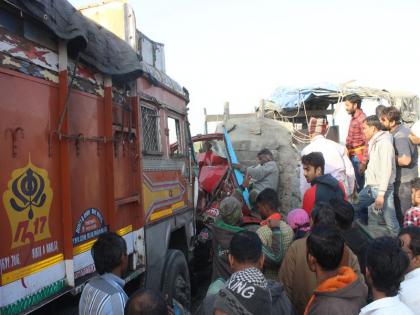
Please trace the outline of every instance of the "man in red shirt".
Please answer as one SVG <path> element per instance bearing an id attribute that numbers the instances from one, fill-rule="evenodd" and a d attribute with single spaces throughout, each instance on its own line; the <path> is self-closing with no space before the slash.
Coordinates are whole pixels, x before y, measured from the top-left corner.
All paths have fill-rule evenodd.
<path id="1" fill-rule="evenodd" d="M 346 143 L 350 159 L 354 167 L 357 185 L 357 190 L 359 193 L 364 186 L 364 174 L 368 160 L 368 146 L 363 130 L 363 122 L 366 117 L 365 113 L 361 110 L 361 104 L 362 100 L 360 96 L 356 94 L 350 94 L 344 98 L 346 110 L 351 117 Z"/>

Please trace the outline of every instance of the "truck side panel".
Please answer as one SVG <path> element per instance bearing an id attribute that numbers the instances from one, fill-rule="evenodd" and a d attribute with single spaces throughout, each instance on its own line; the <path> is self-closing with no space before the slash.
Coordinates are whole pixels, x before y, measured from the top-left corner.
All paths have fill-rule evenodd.
<path id="1" fill-rule="evenodd" d="M 0 206 L 0 314 L 16 314 L 66 291 L 82 285 L 95 271 L 90 251 L 98 235 L 106 231 L 114 231 L 124 237 L 128 246 L 130 279 L 144 272 L 148 267 L 148 280 L 160 287 L 167 248 L 181 249 L 188 256 L 194 231 L 194 213 L 192 209 L 192 179 L 188 152 L 186 148 L 186 97 L 177 83 L 155 69 L 158 79 L 150 80 L 142 77 L 118 86 L 113 84 L 111 78 L 97 72 L 82 61 L 78 63 L 68 56 L 66 43 L 57 39 L 42 26 L 41 38 L 46 34 L 50 40 L 48 45 L 44 45 L 44 38 L 28 40 L 24 32 L 19 32 L 13 27 L 29 17 L 9 14 L 11 27 L 0 27 L 0 131 L 4 134 L 0 138 L 0 192 L 2 199 Z M 155 117 L 156 152 L 145 152 L 145 143 L 150 139 L 142 125 L 146 117 Z M 179 145 L 177 151 L 173 153 L 169 147 L 175 134 Z M 150 107 L 148 116 L 142 112 L 143 105 Z M 59 128 L 61 116 L 64 118 L 63 128 Z M 37 28 L 37 24 L 30 23 L 25 26 Z M 145 238 L 148 243 L 145 251 Z"/>
<path id="2" fill-rule="evenodd" d="M 2 151 L 0 158 L 0 190 L 2 194 L 2 210 L 0 214 L 0 227 L 2 239 L 0 246 L 1 268 L 1 307 L 19 299 L 28 297 L 36 293 L 36 298 L 63 288 L 65 275 L 62 250 L 62 225 L 60 211 L 61 207 L 59 177 L 59 160 L 48 159 L 48 128 L 51 123 L 51 113 L 56 105 L 58 97 L 57 88 L 49 82 L 25 76 L 15 72 L 0 68 L 0 91 L 2 98 L 0 105 L 0 125 L 5 136 L 0 138 L 0 147 Z"/>
<path id="3" fill-rule="evenodd" d="M 0 192 L 2 196 L 0 207 L 0 228 L 2 241 L 0 245 L 0 313 L 16 313 L 62 290 L 71 283 L 67 277 L 64 263 L 63 226 L 70 227 L 71 234 L 65 237 L 72 239 L 72 250 L 67 258 L 77 283 L 83 276 L 95 272 L 90 250 L 97 236 L 107 230 L 112 230 L 123 236 L 127 242 L 131 270 L 144 271 L 144 241 L 143 232 L 144 218 L 139 181 L 142 173 L 140 166 L 138 116 L 133 114 L 138 105 L 136 98 L 125 97 L 124 92 L 114 88 L 113 94 L 108 93 L 111 106 L 111 117 L 107 126 L 105 118 L 105 97 L 102 76 L 79 64 L 70 94 L 68 111 L 65 116 L 68 121 L 68 131 L 57 134 L 58 122 L 62 112 L 59 107 L 59 78 L 57 66 L 50 60 L 58 60 L 57 53 L 0 29 L 0 90 L 2 97 L 0 104 L 0 126 L 4 136 L 0 138 Z M 60 156 L 60 146 L 63 142 L 67 144 L 70 173 L 69 187 L 62 188 Z M 62 214 L 63 189 L 69 189 L 71 198 L 71 222 L 64 222 Z M 111 201 L 106 198 L 108 183 L 114 196 Z M 74 67 L 74 62 L 69 61 L 69 67 Z M 106 126 L 111 133 L 106 136 Z M 43 52 L 40 56 L 32 52 Z"/>

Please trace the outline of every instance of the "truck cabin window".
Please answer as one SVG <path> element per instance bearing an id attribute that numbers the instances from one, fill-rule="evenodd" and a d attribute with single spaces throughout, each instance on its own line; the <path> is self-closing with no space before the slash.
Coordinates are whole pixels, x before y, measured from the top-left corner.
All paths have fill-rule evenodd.
<path id="1" fill-rule="evenodd" d="M 143 152 L 146 154 L 161 153 L 160 147 L 160 143 L 159 138 L 160 138 L 159 127 L 159 115 L 157 109 L 153 109 L 142 105 L 141 110 L 142 122 L 142 126 Z"/>
<path id="2" fill-rule="evenodd" d="M 182 155 L 182 148 L 183 144 L 181 136 L 181 132 L 180 123 L 179 119 L 174 118 L 172 117 L 168 117 L 169 142 L 170 146 L 170 151 L 172 156 Z"/>

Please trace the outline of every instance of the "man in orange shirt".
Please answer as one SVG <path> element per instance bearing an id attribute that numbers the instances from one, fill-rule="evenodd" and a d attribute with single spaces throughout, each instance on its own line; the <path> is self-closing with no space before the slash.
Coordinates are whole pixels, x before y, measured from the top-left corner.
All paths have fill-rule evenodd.
<path id="1" fill-rule="evenodd" d="M 358 315 L 360 310 L 366 303 L 368 290 L 364 283 L 364 278 L 359 276 L 348 266 L 340 266 L 345 247 L 345 243 L 338 229 L 332 226 L 323 225 L 314 227 L 307 240 L 307 260 L 310 270 L 316 274 L 317 286 L 305 310 L 305 315 L 333 315 L 337 314 L 348 315 Z"/>

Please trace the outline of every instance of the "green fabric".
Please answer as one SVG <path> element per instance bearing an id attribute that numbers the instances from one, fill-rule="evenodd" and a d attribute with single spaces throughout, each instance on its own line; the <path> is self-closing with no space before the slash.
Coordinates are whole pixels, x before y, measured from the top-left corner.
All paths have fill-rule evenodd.
<path id="1" fill-rule="evenodd" d="M 257 234 L 262 238 L 263 246 L 263 252 L 267 258 L 266 261 L 267 265 L 276 265 L 280 264 L 284 257 L 287 250 L 293 241 L 294 235 L 293 230 L 284 221 L 280 221 L 280 228 L 272 229 L 261 227 L 258 231 L 257 229 Z"/>
<path id="2" fill-rule="evenodd" d="M 222 219 L 226 224 L 233 225 L 237 225 L 240 221 L 242 217 L 242 213 L 241 211 L 242 205 L 240 201 L 236 198 L 232 196 L 229 196 L 222 200 L 219 207 L 220 215 Z"/>
<path id="3" fill-rule="evenodd" d="M 263 242 L 263 252 L 268 259 L 267 263 L 268 262 L 277 264 L 281 262 L 284 256 L 286 251 L 290 245 L 293 240 L 293 230 L 285 223 L 281 220 L 280 229 L 274 229 L 273 235 L 270 233 L 270 238 L 273 236 L 278 239 L 278 248 L 273 248 L 277 246 L 272 245 L 268 246 Z M 241 227 L 229 225 L 221 220 L 217 220 L 215 223 L 216 228 L 217 227 L 234 233 L 247 230 Z M 271 232 L 271 228 L 269 232 Z"/>
<path id="4" fill-rule="evenodd" d="M 263 225 L 265 226 L 260 226 L 256 232 L 262 242 L 262 244 L 268 247 L 272 247 L 272 232 L 271 228 L 267 225 Z"/>
<path id="5" fill-rule="evenodd" d="M 279 230 L 273 230 L 272 232 L 272 236 L 278 238 L 278 242 L 277 246 L 270 247 L 263 245 L 262 251 L 266 258 L 266 263 L 269 264 L 279 264 L 281 261 L 283 257 L 280 248 L 281 248 L 282 240 L 282 235 Z M 276 247 L 278 246 L 279 248 Z"/>
<path id="6" fill-rule="evenodd" d="M 213 282 L 211 283 L 207 291 L 206 296 L 213 295 L 213 294 L 217 294 L 221 289 L 225 287 L 225 283 L 226 283 L 224 279 L 222 278 L 218 278 Z"/>
<path id="7" fill-rule="evenodd" d="M 237 226 L 235 226 L 227 224 L 221 220 L 217 220 L 215 223 L 215 227 L 216 225 L 219 229 L 220 228 L 233 232 L 236 232 L 245 231 L 245 229 L 241 227 Z"/>
<path id="8" fill-rule="evenodd" d="M 13 315 L 18 314 L 24 311 L 30 307 L 39 303 L 45 299 L 57 293 L 62 290 L 65 286 L 64 280 L 60 280 L 56 282 L 45 287 L 31 296 L 28 296 L 12 304 L 0 308 L 0 315 Z"/>

